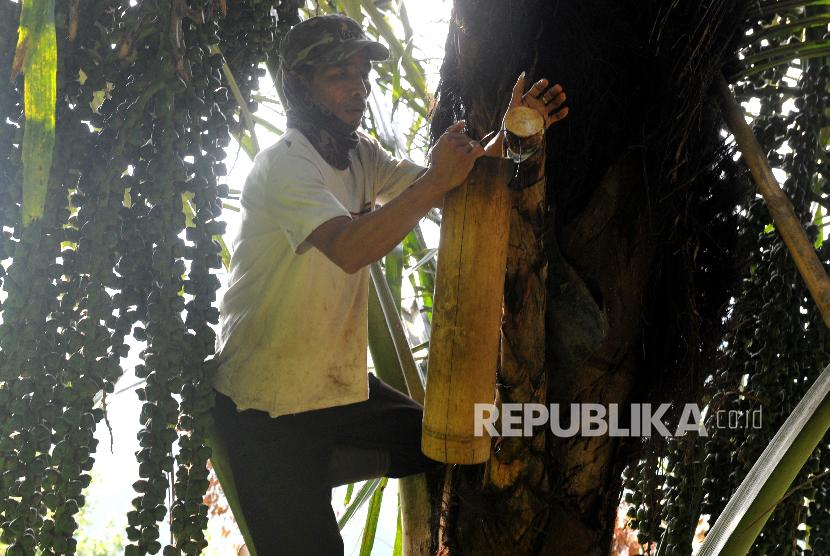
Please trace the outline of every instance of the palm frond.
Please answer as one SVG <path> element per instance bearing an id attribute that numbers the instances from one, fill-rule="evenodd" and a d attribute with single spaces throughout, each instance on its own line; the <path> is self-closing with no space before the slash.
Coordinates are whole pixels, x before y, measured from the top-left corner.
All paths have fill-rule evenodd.
<path id="1" fill-rule="evenodd" d="M 773 438 L 747 475 L 707 535 L 697 556 L 740 555 L 748 553 L 759 533 L 777 505 L 785 496 L 791 484 L 830 427 L 830 365 L 828 365 Z"/>
<path id="2" fill-rule="evenodd" d="M 822 38 L 822 31 L 826 32 L 830 23 L 830 0 L 808 1 L 796 1 L 786 0 L 778 2 L 767 2 L 754 6 L 747 15 L 750 21 L 765 20 L 769 19 L 770 23 L 757 26 L 754 33 L 747 35 L 741 54 L 741 68 L 738 74 L 730 76 L 730 80 L 755 76 L 775 67 L 789 65 L 798 59 L 803 60 L 830 57 L 830 41 Z"/>
<path id="3" fill-rule="evenodd" d="M 349 504 L 344 513 L 338 521 L 338 525 L 341 531 L 358 510 L 371 498 L 375 491 L 379 486 L 381 482 L 381 478 L 375 478 L 365 482 L 354 496 L 354 500 Z"/>
<path id="4" fill-rule="evenodd" d="M 256 135 L 253 116 L 248 106 L 247 102 L 238 86 L 237 82 L 228 64 L 224 61 L 224 57 L 218 45 L 211 45 L 211 53 L 218 54 L 223 56 L 222 71 L 234 98 L 238 104 L 243 121 L 250 135 L 250 141 L 255 152 L 260 150 Z"/>
<path id="5" fill-rule="evenodd" d="M 360 550 L 360 556 L 370 556 L 374 543 L 382 503 L 383 495 L 388 480 L 385 476 L 380 481 L 372 496 L 369 507 Z"/>

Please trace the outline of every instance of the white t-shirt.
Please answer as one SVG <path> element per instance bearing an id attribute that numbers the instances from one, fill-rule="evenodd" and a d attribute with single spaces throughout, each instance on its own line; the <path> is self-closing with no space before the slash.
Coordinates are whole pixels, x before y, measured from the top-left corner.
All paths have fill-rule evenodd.
<path id="1" fill-rule="evenodd" d="M 216 344 L 216 369 L 210 381 L 217 390 L 233 399 L 239 410 L 254 408 L 274 416 L 359 402 L 368 399 L 367 353 L 368 271 L 365 267 L 350 276 L 304 239 L 322 223 L 339 216 L 356 216 L 392 199 L 408 187 L 425 168 L 411 162 L 393 158 L 382 149 L 376 140 L 359 132 L 359 144 L 351 153 L 350 167 L 341 171 L 326 163 L 302 133 L 292 127 L 272 146 L 258 153 L 241 193 L 241 227 L 233 246 L 228 289 L 220 304 L 220 331 Z"/>

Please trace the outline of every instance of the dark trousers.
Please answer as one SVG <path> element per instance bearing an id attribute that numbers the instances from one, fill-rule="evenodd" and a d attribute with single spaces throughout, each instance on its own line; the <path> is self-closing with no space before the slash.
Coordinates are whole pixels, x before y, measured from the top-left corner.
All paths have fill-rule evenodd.
<path id="1" fill-rule="evenodd" d="M 238 413 L 232 399 L 218 392 L 213 412 L 218 433 L 222 435 L 228 450 L 229 465 L 233 472 L 241 508 L 259 556 L 341 556 L 345 551 L 331 503 L 331 487 L 381 476 L 396 478 L 418 473 L 444 465 L 423 455 L 420 448 L 423 407 L 369 373 L 370 392 L 368 401 L 271 418 L 267 412 L 250 409 Z"/>

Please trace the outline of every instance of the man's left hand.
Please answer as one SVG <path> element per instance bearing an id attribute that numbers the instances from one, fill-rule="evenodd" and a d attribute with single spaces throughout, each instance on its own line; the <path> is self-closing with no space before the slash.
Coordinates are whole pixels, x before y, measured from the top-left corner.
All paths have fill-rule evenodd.
<path id="1" fill-rule="evenodd" d="M 517 106 L 526 106 L 534 109 L 541 114 L 545 122 L 545 130 L 568 115 L 568 107 L 561 107 L 566 99 L 565 92 L 559 83 L 548 88 L 548 79 L 540 79 L 525 93 L 525 72 L 521 72 L 512 90 L 511 99 L 505 112 Z M 501 156 L 504 133 L 503 128 L 488 144 L 485 149 L 485 155 L 490 156 Z"/>
<path id="2" fill-rule="evenodd" d="M 526 79 L 525 72 L 521 73 L 514 86 L 508 110 L 514 107 L 523 105 L 535 109 L 544 118 L 546 130 L 554 123 L 566 117 L 568 113 L 568 107 L 560 107 L 566 101 L 566 94 L 559 83 L 548 88 L 548 79 L 539 79 L 527 92 L 523 94 Z"/>

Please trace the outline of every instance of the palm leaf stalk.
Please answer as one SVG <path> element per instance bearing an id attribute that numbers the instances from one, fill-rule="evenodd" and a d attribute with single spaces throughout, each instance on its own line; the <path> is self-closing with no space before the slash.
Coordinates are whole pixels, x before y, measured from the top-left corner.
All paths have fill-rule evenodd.
<path id="1" fill-rule="evenodd" d="M 371 498 L 360 551 L 360 556 L 370 556 L 374 544 L 384 491 L 389 478 L 383 477 L 379 482 Z"/>
<path id="2" fill-rule="evenodd" d="M 17 46 L 13 63 L 11 80 L 14 81 L 19 72 L 25 72 L 24 98 L 25 126 L 22 150 L 23 175 L 22 225 L 26 226 L 32 221 L 40 219 L 43 214 L 55 141 L 55 112 L 56 96 L 57 48 L 55 30 L 54 0 L 24 1 L 22 8 Z"/>
<path id="3" fill-rule="evenodd" d="M 777 228 L 789 250 L 799 271 L 820 311 L 825 323 L 830 327 L 830 279 L 811 244 L 789 200 L 781 189 L 771 170 L 769 163 L 751 129 L 746 123 L 742 111 L 731 93 L 725 80 L 721 77 L 718 83 L 725 119 L 730 130 L 734 135 L 745 160 L 750 169 L 758 189 L 764 198 Z"/>
<path id="4" fill-rule="evenodd" d="M 353 497 L 353 499 L 346 509 L 343 515 L 338 521 L 338 527 L 342 530 L 359 509 L 371 498 L 381 482 L 381 477 L 367 480 Z"/>
<path id="5" fill-rule="evenodd" d="M 423 404 L 424 396 L 424 385 L 412 355 L 399 315 L 399 311 L 394 302 L 393 296 L 380 267 L 379 263 L 373 263 L 370 267 L 370 278 L 379 299 L 380 306 L 393 342 L 396 348 L 396 355 L 400 364 L 396 367 L 402 371 L 410 397 L 419 403 Z"/>
<path id="6" fill-rule="evenodd" d="M 406 384 L 400 365 L 395 343 L 389 330 L 377 291 L 372 281 L 369 290 L 368 325 L 369 347 L 376 374 L 382 380 L 397 390 L 405 394 L 409 393 Z"/>
<path id="7" fill-rule="evenodd" d="M 378 262 L 370 265 L 370 345 L 377 374 L 384 381 L 404 392 L 408 391 L 411 397 L 423 405 L 424 398 L 424 384 L 418 371 L 411 349 L 408 344 L 399 313 L 399 306 L 394 303 L 393 296 Z M 398 483 L 401 499 L 400 516 L 403 551 L 410 556 L 425 555 L 429 553 L 429 517 L 431 510 L 431 502 L 424 474 L 419 474 L 400 479 Z"/>
<path id="8" fill-rule="evenodd" d="M 785 498 L 787 490 L 830 427 L 830 365 L 828 365 L 779 430 L 745 478 L 707 535 L 698 556 L 735 556 L 747 554 L 778 503 Z"/>
<path id="9" fill-rule="evenodd" d="M 240 109 L 241 116 L 250 135 L 250 140 L 253 146 L 253 150 L 257 153 L 260 149 L 255 130 L 254 118 L 229 66 L 224 60 L 222 66 L 222 70 L 231 91 Z M 224 57 L 218 45 L 212 45 L 210 49 L 212 54 L 218 54 Z"/>

